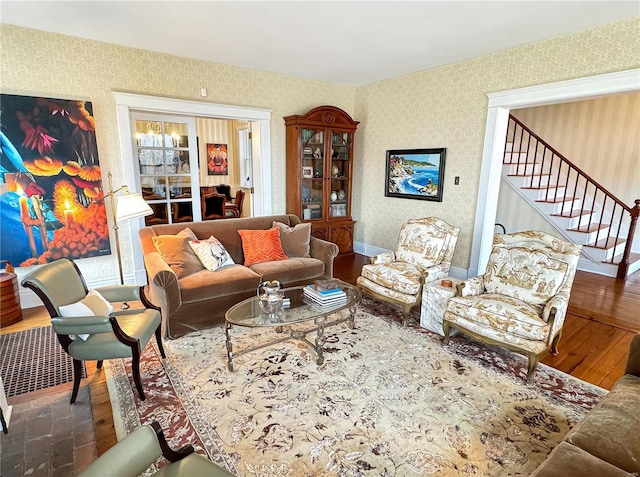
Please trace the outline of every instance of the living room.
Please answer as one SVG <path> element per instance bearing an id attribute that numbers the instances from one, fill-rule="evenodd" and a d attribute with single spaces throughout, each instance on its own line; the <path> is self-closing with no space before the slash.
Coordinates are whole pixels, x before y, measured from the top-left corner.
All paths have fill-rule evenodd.
<path id="1" fill-rule="evenodd" d="M 123 157 L 114 92 L 132 92 L 142 95 L 270 110 L 270 147 L 271 171 L 267 176 L 272 194 L 268 197 L 265 212 L 285 212 L 285 161 L 285 130 L 282 118 L 325 104 L 338 106 L 361 123 L 356 134 L 352 215 L 356 221 L 355 240 L 361 254 L 372 255 L 379 249 L 393 249 L 401 227 L 409 218 L 435 216 L 462 228 L 452 268 L 464 277 L 475 275 L 481 254 L 474 251 L 478 213 L 488 111 L 487 94 L 630 70 L 639 67 L 638 17 L 629 17 L 508 49 L 501 48 L 482 56 L 357 86 L 301 78 L 295 76 L 215 63 L 76 37 L 71 29 L 64 35 L 2 23 L 1 27 L 2 53 L 2 93 L 88 99 L 93 102 L 98 147 L 103 170 L 111 170 L 117 184 L 128 183 Z M 448 148 L 443 202 L 413 201 L 386 198 L 383 193 L 385 151 L 394 148 L 443 147 Z M 81 261 L 79 265 L 90 287 L 116 283 L 119 264 L 113 254 Z M 133 283 L 144 268 L 136 268 L 132 243 L 138 237 L 124 226 L 121 230 L 126 281 Z M 200 94 L 203 87 L 209 92 L 204 100 Z M 19 270 L 20 277 L 28 271 Z"/>

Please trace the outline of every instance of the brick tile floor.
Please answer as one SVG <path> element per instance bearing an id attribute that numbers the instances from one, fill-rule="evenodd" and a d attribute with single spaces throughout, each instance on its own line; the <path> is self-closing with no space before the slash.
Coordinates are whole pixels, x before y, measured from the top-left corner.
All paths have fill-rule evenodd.
<path id="1" fill-rule="evenodd" d="M 9 399 L 9 404 L 14 406 L 7 435 L 0 432 L 0 477 L 67 477 L 76 475 L 97 458 L 97 451 L 88 386 L 81 386 L 75 405 L 69 404 L 70 390 L 68 386 L 58 386 L 29 394 L 36 395 L 32 400 L 28 394 L 17 396 L 15 400 Z"/>

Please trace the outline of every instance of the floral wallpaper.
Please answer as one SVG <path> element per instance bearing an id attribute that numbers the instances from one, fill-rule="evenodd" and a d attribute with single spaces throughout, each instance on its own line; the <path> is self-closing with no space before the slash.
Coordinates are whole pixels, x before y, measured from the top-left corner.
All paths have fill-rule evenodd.
<path id="1" fill-rule="evenodd" d="M 272 109 L 271 133 L 273 213 L 285 212 L 285 132 L 283 116 L 303 113 L 315 106 L 330 104 L 343 109 L 360 122 L 356 137 L 354 173 L 353 217 L 356 221 L 356 241 L 393 250 L 401 225 L 409 218 L 435 215 L 462 229 L 452 266 L 467 268 L 469 262 L 486 115 L 487 93 L 633 68 L 640 66 L 640 16 L 630 19 L 414 74 L 355 88 L 223 65 L 0 24 L 2 93 L 78 98 L 92 101 L 96 121 L 97 141 L 103 170 L 112 170 L 115 184 L 122 183 L 122 165 L 113 90 L 202 101 L 199 88 L 204 87 L 210 91 L 207 102 Z M 447 147 L 447 160 L 443 203 L 384 197 L 384 166 L 386 149 Z M 87 280 L 117 275 L 117 261 L 110 256 L 92 259 L 91 264 L 81 264 Z M 123 259 L 126 265 L 131 252 L 126 236 L 123 241 Z M 460 185 L 454 185 L 454 176 L 460 176 Z"/>
<path id="2" fill-rule="evenodd" d="M 357 88 L 355 94 L 355 118 L 361 122 L 356 137 L 354 176 L 358 179 L 354 185 L 353 215 L 356 220 L 356 241 L 387 249 L 394 249 L 400 228 L 407 219 L 435 215 L 462 229 L 452 266 L 465 268 L 469 265 L 487 112 L 488 93 L 631 69 L 640 66 L 640 16 L 627 20 L 453 64 Z M 443 199 L 441 203 L 384 197 L 385 175 L 385 153 L 387 149 L 447 147 Z M 454 185 L 455 176 L 460 176 L 460 185 Z"/>
<path id="3" fill-rule="evenodd" d="M 117 126 L 116 110 L 112 92 L 119 91 L 201 101 L 200 90 L 204 86 L 209 92 L 206 102 L 271 109 L 271 133 L 273 213 L 283 213 L 285 209 L 285 135 L 284 116 L 306 113 L 311 108 L 326 104 L 334 105 L 353 115 L 354 88 L 179 57 L 8 25 L 0 23 L 0 41 L 2 52 L 0 56 L 1 86 L 3 93 L 64 98 L 84 99 L 92 101 L 96 123 L 96 136 L 102 170 L 114 173 L 114 185 L 123 184 L 123 166 Z M 118 265 L 114 255 L 79 262 L 79 264 L 88 282 L 118 275 Z M 120 227 L 123 262 L 126 276 L 132 253 L 126 227 Z M 28 269 L 18 270 L 23 275 Z"/>

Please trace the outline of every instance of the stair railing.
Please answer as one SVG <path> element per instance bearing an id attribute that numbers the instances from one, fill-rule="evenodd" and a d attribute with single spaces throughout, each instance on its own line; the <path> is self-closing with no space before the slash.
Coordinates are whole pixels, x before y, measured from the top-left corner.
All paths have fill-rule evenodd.
<path id="1" fill-rule="evenodd" d="M 595 246 L 599 248 L 614 247 L 614 252 L 603 262 L 615 264 L 615 247 L 625 241 L 624 251 L 618 265 L 617 278 L 626 278 L 628 271 L 637 222 L 640 214 L 640 199 L 635 200 L 635 206 L 629 207 L 604 187 L 547 143 L 516 118 L 510 114 L 507 142 L 512 144 L 512 150 L 508 151 L 506 145 L 503 164 L 516 165 L 516 175 L 531 179 L 528 188 L 535 189 L 547 188 L 543 202 L 561 203 L 559 215 L 566 217 L 578 217 L 578 227 L 572 230 L 587 232 L 596 232 Z M 601 204 L 601 209 L 597 223 L 590 218 L 588 223 L 582 225 L 582 216 L 593 217 L 597 204 Z M 574 209 L 573 204 L 580 194 L 584 196 L 581 201 L 580 210 Z M 562 199 L 556 196 L 558 189 L 563 189 Z M 540 164 L 539 171 L 534 165 Z M 609 214 L 605 218 L 605 211 Z"/>

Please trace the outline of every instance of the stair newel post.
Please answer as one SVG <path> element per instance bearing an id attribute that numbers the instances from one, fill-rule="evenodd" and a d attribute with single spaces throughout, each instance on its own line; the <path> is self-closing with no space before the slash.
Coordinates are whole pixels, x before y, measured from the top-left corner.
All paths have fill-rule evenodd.
<path id="1" fill-rule="evenodd" d="M 640 214 L 640 199 L 635 199 L 635 206 L 630 211 L 631 218 L 628 235 L 622 259 L 619 265 L 618 270 L 617 278 L 626 278 L 629 265 L 630 255 L 638 218 Z"/>

